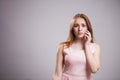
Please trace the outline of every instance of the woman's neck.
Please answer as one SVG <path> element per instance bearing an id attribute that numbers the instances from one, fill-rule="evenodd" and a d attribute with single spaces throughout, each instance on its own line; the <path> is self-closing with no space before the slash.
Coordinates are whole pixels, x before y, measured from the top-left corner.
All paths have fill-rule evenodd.
<path id="1" fill-rule="evenodd" d="M 81 39 L 75 39 L 73 42 L 72 47 L 75 49 L 79 50 L 83 49 L 83 40 Z"/>

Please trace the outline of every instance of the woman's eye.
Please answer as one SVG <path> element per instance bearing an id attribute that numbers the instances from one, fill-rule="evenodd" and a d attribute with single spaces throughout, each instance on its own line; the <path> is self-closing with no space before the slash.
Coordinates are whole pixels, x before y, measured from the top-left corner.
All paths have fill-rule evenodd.
<path id="1" fill-rule="evenodd" d="M 79 24 L 74 24 L 74 27 L 79 27 Z"/>
<path id="2" fill-rule="evenodd" d="M 82 27 L 86 27 L 86 25 L 84 24 L 82 24 Z"/>

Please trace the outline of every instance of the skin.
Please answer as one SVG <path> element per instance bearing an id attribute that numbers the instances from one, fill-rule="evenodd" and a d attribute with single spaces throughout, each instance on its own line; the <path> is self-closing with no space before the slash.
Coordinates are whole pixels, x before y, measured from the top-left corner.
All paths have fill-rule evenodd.
<path id="1" fill-rule="evenodd" d="M 95 43 L 92 43 L 90 42 L 92 38 L 91 39 L 91 35 L 90 33 L 87 29 L 86 23 L 84 19 L 82 18 L 77 18 L 75 24 L 77 24 L 77 25 L 73 27 L 74 33 L 76 37 L 75 40 L 71 46 L 71 48 L 77 51 L 82 50 L 83 50 L 83 46 L 84 47 L 86 59 L 88 64 L 89 70 L 90 68 L 91 73 L 95 73 L 99 70 L 100 66 L 100 48 L 99 44 Z M 52 77 L 52 80 L 63 80 L 61 79 L 62 77 L 63 61 L 63 51 L 62 53 L 63 49 L 63 45 L 58 45 L 57 53 L 56 58 L 56 62 L 55 71 Z M 94 44 L 95 50 L 94 54 L 93 56 L 89 47 L 91 44 Z M 87 40 L 84 40 L 85 35 L 87 38 Z"/>

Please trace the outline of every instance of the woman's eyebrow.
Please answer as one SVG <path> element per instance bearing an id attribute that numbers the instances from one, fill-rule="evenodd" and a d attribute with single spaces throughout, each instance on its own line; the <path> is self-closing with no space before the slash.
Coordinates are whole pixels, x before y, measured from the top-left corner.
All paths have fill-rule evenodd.
<path id="1" fill-rule="evenodd" d="M 80 24 L 76 23 L 73 25 L 77 26 Z"/>
<path id="2" fill-rule="evenodd" d="M 85 23 L 81 23 L 81 24 L 85 24 L 86 25 Z"/>

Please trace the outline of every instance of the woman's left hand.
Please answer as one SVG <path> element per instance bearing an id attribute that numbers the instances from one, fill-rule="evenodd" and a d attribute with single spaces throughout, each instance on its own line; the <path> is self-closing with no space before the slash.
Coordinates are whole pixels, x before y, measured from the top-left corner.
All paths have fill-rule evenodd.
<path id="1" fill-rule="evenodd" d="M 85 37 L 87 37 L 87 39 L 85 43 L 86 44 L 87 44 L 91 43 L 92 37 L 91 38 L 91 33 L 87 30 L 85 33 Z"/>

